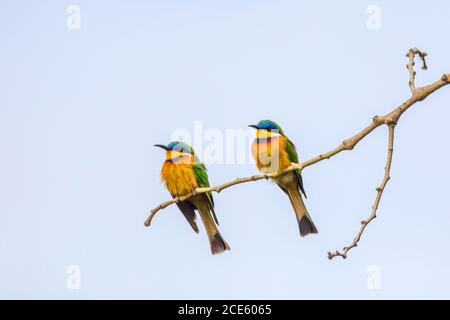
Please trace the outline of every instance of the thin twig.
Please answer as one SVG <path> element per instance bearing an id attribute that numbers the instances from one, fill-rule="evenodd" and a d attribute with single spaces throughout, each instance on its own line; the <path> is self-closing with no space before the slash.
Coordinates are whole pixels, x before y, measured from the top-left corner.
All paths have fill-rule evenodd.
<path id="1" fill-rule="evenodd" d="M 417 54 L 420 58 L 422 62 L 422 68 L 423 70 L 427 70 L 427 66 L 426 59 L 427 53 L 423 52 L 416 48 L 412 48 L 414 49 L 410 49 L 406 55 L 408 57 L 409 61 L 407 65 L 406 66 L 409 72 L 409 86 L 412 93 L 413 95 L 416 90 L 415 81 L 416 72 L 414 69 L 415 63 L 414 59 Z"/>
<path id="2" fill-rule="evenodd" d="M 385 172 L 384 177 L 379 187 L 376 189 L 377 193 L 376 199 L 375 199 L 370 216 L 365 220 L 361 221 L 361 225 L 359 230 L 356 236 L 350 245 L 346 247 L 344 247 L 342 252 L 336 250 L 334 253 L 328 252 L 328 257 L 330 260 L 334 258 L 339 256 L 346 259 L 349 251 L 353 248 L 357 246 L 365 229 L 371 221 L 375 219 L 377 215 L 377 210 L 379 206 L 382 196 L 387 184 L 390 179 L 390 173 L 393 156 L 394 139 L 395 127 L 396 123 L 391 123 L 393 124 L 389 124 L 389 136 L 387 158 L 385 168 Z"/>

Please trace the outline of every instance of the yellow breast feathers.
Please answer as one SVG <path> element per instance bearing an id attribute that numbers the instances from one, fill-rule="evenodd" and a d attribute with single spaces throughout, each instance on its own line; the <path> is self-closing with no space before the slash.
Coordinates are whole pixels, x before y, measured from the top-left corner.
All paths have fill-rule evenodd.
<path id="1" fill-rule="evenodd" d="M 278 173 L 291 165 L 291 162 L 285 149 L 285 138 L 280 135 L 270 135 L 264 134 L 264 138 L 260 133 L 257 133 L 257 139 L 255 139 L 252 145 L 252 153 L 255 160 L 258 168 L 261 172 L 266 174 L 271 173 Z"/>
<path id="2" fill-rule="evenodd" d="M 162 167 L 161 172 L 161 179 L 164 183 L 169 192 L 174 196 L 182 196 L 187 194 L 195 190 L 198 186 L 197 182 L 196 177 L 192 168 L 193 158 L 191 155 L 175 155 L 169 151 L 166 157 L 167 158 Z"/>

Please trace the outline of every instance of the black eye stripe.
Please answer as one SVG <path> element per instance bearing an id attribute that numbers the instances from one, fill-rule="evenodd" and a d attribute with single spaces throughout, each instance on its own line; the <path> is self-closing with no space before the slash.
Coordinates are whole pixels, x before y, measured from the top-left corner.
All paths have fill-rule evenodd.
<path id="1" fill-rule="evenodd" d="M 185 149 L 187 148 L 180 147 L 176 147 L 171 150 L 172 151 L 180 152 L 184 153 L 188 153 L 190 154 L 192 153 L 191 150 Z"/>

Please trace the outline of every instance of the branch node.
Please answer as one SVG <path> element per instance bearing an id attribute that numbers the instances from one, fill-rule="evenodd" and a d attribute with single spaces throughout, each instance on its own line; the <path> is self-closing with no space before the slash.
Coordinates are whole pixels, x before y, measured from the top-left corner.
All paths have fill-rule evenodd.
<path id="1" fill-rule="evenodd" d="M 393 119 L 395 118 L 389 117 L 385 119 L 384 123 L 389 126 L 395 126 L 397 124 L 397 120 Z"/>
<path id="2" fill-rule="evenodd" d="M 444 74 L 441 78 L 441 80 L 447 83 L 450 83 L 450 80 L 448 76 L 446 75 L 448 74 Z"/>
<path id="3" fill-rule="evenodd" d="M 344 151 L 345 150 L 351 150 L 355 147 L 353 145 L 348 142 L 348 140 L 344 140 L 342 143 Z"/>

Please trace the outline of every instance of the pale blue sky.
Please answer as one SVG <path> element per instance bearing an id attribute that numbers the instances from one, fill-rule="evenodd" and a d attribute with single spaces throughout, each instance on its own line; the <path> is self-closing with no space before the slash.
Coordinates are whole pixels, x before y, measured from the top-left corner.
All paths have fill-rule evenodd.
<path id="1" fill-rule="evenodd" d="M 303 160 L 328 150 L 369 123 L 371 116 L 388 112 L 409 96 L 405 52 L 414 45 L 429 53 L 429 72 L 418 71 L 417 84 L 428 84 L 450 70 L 450 44 L 447 39 L 449 2 L 437 1 L 333 1 L 25 1 L 0 0 L 0 8 L 0 250 L 0 298 L 446 298 L 450 298 L 450 258 L 447 253 L 450 242 L 450 209 L 448 201 L 450 88 L 444 88 L 408 112 L 398 125 L 392 176 L 379 210 L 379 218 L 370 225 L 360 245 L 346 261 L 326 259 L 326 251 L 342 248 L 352 240 L 362 219 L 368 215 L 382 176 L 386 149 L 386 129 L 378 129 L 355 150 L 304 170 L 307 205 L 321 234 L 301 239 L 289 201 L 277 187 L 265 181 L 239 186 L 215 196 L 221 231 L 233 250 L 220 256 L 211 256 L 205 232 L 195 235 L 175 206 L 164 210 L 155 219 L 151 229 L 142 226 L 149 209 L 170 198 L 158 177 L 164 154 L 151 145 L 169 142 L 173 129 L 184 128 L 192 130 L 194 121 L 201 121 L 205 129 L 239 129 L 266 117 L 278 121 L 297 145 Z M 252 165 L 208 165 L 212 185 L 257 172 Z M 81 6 L 81 31 L 66 29 L 66 7 L 72 3 Z M 381 30 L 371 30 L 366 27 L 366 8 L 374 3 L 382 9 Z M 81 267 L 81 290 L 66 289 L 66 269 L 70 264 Z M 372 291 L 367 287 L 368 267 L 374 265 L 381 271 L 381 289 Z"/>

